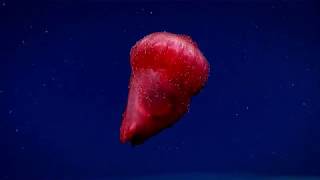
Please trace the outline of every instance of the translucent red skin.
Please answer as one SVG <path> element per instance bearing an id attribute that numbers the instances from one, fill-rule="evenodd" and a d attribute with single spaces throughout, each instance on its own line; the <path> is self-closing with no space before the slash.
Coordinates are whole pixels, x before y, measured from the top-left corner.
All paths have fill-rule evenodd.
<path id="1" fill-rule="evenodd" d="M 135 44 L 132 48 L 130 54 L 130 62 L 132 70 L 131 75 L 129 89 L 128 101 L 125 112 L 123 114 L 122 124 L 120 130 L 120 140 L 123 144 L 130 141 L 133 145 L 141 144 L 150 137 L 169 127 L 179 120 L 188 110 L 189 104 L 191 97 L 198 93 L 205 84 L 208 78 L 209 70 L 209 63 L 189 36 L 179 35 L 166 32 L 157 32 L 146 36 Z"/>

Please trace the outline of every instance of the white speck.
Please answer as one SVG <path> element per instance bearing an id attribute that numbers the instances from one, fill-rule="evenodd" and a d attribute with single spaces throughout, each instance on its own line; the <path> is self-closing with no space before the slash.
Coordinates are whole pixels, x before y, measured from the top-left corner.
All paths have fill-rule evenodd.
<path id="1" fill-rule="evenodd" d="M 48 29 L 44 29 L 46 30 L 43 32 L 47 34 L 49 32 Z"/>
<path id="2" fill-rule="evenodd" d="M 153 13 L 151 10 L 150 12 L 151 16 Z"/>
<path id="3" fill-rule="evenodd" d="M 9 110 L 8 113 L 10 115 L 14 114 L 13 113 L 13 110 Z"/>
<path id="4" fill-rule="evenodd" d="M 33 29 L 33 26 L 31 25 L 29 25 L 29 29 Z"/>
<path id="5" fill-rule="evenodd" d="M 295 87 L 295 83 L 291 83 L 291 87 Z"/>
<path id="6" fill-rule="evenodd" d="M 54 81 L 57 79 L 55 77 L 51 77 L 51 80 Z"/>
<path id="7" fill-rule="evenodd" d="M 18 133 L 19 131 L 19 129 L 15 129 L 15 132 Z"/>
<path id="8" fill-rule="evenodd" d="M 259 27 L 256 23 L 255 28 L 255 29 L 259 29 Z"/>
<path id="9" fill-rule="evenodd" d="M 21 146 L 20 149 L 23 150 L 26 148 L 23 146 Z"/>
<path id="10" fill-rule="evenodd" d="M 308 106 L 307 105 L 307 102 L 304 101 L 300 104 L 304 107 Z"/>
<path id="11" fill-rule="evenodd" d="M 42 87 L 47 87 L 47 84 L 46 83 L 42 83 Z"/>
<path id="12" fill-rule="evenodd" d="M 271 152 L 272 155 L 276 155 L 277 153 L 273 151 L 274 152 Z"/>
<path id="13" fill-rule="evenodd" d="M 64 59 L 63 62 L 65 63 L 69 63 L 69 60 L 68 59 Z"/>
<path id="14" fill-rule="evenodd" d="M 146 10 L 144 8 L 140 8 L 142 9 L 140 10 L 144 12 Z"/>
<path id="15" fill-rule="evenodd" d="M 25 43 L 25 41 L 23 40 L 21 42 L 23 46 Z"/>
<path id="16" fill-rule="evenodd" d="M 250 107 L 246 106 L 245 109 L 248 110 L 249 108 Z"/>
<path id="17" fill-rule="evenodd" d="M 4 91 L 2 90 L 0 90 L 0 94 L 4 93 Z"/>
<path id="18" fill-rule="evenodd" d="M 2 5 L 3 7 L 6 6 L 6 2 L 3 2 Z"/>
<path id="19" fill-rule="evenodd" d="M 235 117 L 239 117 L 239 113 L 235 113 Z"/>

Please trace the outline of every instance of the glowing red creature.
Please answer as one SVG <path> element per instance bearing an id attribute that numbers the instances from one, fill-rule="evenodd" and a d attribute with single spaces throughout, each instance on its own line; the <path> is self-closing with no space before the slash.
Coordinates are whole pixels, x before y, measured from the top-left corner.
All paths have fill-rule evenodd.
<path id="1" fill-rule="evenodd" d="M 191 97 L 198 93 L 205 84 L 208 78 L 209 70 L 209 65 L 206 59 L 196 45 L 189 36 L 173 34 L 166 32 L 157 32 L 146 36 L 135 44 L 131 50 L 130 55 L 130 60 L 132 71 L 130 80 L 128 100 L 125 112 L 123 114 L 122 124 L 120 130 L 120 141 L 123 143 L 130 142 L 134 145 L 141 144 L 147 139 L 164 129 L 169 127 L 179 120 L 188 110 Z"/>

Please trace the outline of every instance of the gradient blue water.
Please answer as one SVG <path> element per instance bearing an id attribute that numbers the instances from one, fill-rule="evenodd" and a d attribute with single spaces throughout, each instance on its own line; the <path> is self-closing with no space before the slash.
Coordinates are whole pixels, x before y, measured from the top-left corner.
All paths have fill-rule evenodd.
<path id="1" fill-rule="evenodd" d="M 142 2 L 136 3 L 97 1 L 84 1 L 76 3 L 69 1 L 17 2 L 1 0 L 0 5 L 0 152 L 0 178 L 7 179 L 108 179 L 119 176 L 130 179 L 142 177 L 173 179 L 198 178 L 202 179 L 233 175 L 246 176 L 313 176 L 320 175 L 320 122 L 320 20 L 320 5 L 315 1 L 267 1 L 262 2 L 248 1 L 171 3 L 167 2 Z M 131 46 L 143 36 L 156 31 L 166 31 L 190 35 L 198 44 L 212 66 L 210 77 L 206 88 L 197 96 L 193 98 L 190 111 L 179 123 L 137 148 L 119 144 L 119 127 L 127 96 L 127 86 L 130 70 L 128 58 Z"/>

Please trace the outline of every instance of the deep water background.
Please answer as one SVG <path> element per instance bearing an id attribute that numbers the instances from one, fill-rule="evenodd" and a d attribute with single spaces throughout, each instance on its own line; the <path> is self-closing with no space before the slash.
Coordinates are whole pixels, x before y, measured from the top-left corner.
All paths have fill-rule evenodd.
<path id="1" fill-rule="evenodd" d="M 195 172 L 241 174 L 307 176 L 320 175 L 320 8 L 318 1 L 270 1 L 258 2 L 254 1 L 176 2 L 130 2 L 83 1 L 79 3 L 63 1 L 38 2 L 28 1 L 19 3 L 8 0 L 0 0 L 0 179 L 92 179 L 123 175 L 128 176 Z M 129 60 L 129 51 L 136 41 L 154 31 L 165 31 L 190 35 L 196 41 L 211 65 L 211 74 L 207 85 L 200 94 L 193 98 L 190 110 L 179 123 L 151 139 L 141 146 L 133 148 L 129 145 L 122 145 L 119 141 L 119 129 L 121 116 L 126 103 L 130 71 Z"/>

